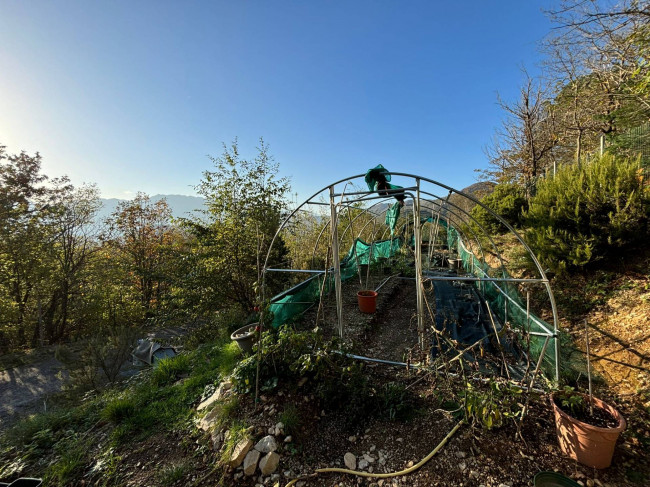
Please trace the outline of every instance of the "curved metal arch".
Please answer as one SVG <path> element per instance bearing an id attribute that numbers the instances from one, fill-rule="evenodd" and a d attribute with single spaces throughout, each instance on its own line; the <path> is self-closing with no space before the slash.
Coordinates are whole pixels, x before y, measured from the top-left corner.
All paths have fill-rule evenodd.
<path id="1" fill-rule="evenodd" d="M 552 307 L 554 326 L 554 334 L 557 335 L 559 320 L 557 313 L 557 308 L 554 296 L 547 277 L 539 261 L 533 251 L 514 228 L 506 221 L 495 212 L 477 199 L 470 195 L 439 182 L 428 178 L 405 173 L 391 172 L 391 176 L 403 176 L 422 180 L 446 189 L 470 200 L 480 206 L 487 211 L 509 230 L 516 237 L 520 244 L 524 247 L 531 257 L 538 271 L 544 282 Z M 558 344 L 556 339 L 556 352 L 559 356 Z"/>
<path id="2" fill-rule="evenodd" d="M 502 257 L 501 253 L 496 245 L 489 232 L 480 224 L 476 218 L 471 215 L 471 213 L 453 203 L 448 201 L 444 201 L 443 205 L 439 206 L 444 209 L 444 205 L 450 205 L 462 212 L 470 218 L 482 231 L 484 235 L 488 238 L 494 249 L 499 260 L 501 267 L 502 274 L 503 274 L 505 278 L 506 271 L 505 266 Z M 433 197 L 439 200 L 442 200 L 442 198 L 435 194 L 430 192 L 422 191 L 423 193 Z M 485 259 L 485 255 L 483 255 L 483 261 L 487 263 Z M 434 201 L 428 200 L 432 203 L 437 204 Z M 460 229 L 456 228 L 457 232 Z M 446 211 L 450 211 L 449 209 Z"/>
<path id="3" fill-rule="evenodd" d="M 316 241 L 312 255 L 312 265 L 314 261 L 314 256 L 318 245 L 323 234 L 325 230 L 325 229 L 329 227 L 331 222 L 331 218 L 330 218 L 323 227 Z M 377 202 L 367 209 L 368 210 L 373 207 L 383 202 L 383 200 Z M 349 226 L 344 230 L 343 234 L 339 240 L 342 241 L 343 237 Z M 360 217 L 362 213 L 361 213 L 355 217 L 353 221 L 357 221 L 355 220 Z"/>
<path id="4" fill-rule="evenodd" d="M 556 373 L 556 380 L 559 380 L 559 344 L 557 338 L 559 323 L 559 319 L 555 299 L 548 278 L 537 257 L 532 250 L 515 229 L 507 222 L 495 212 L 473 196 L 432 179 L 407 173 L 391 172 L 391 176 L 400 176 L 415 179 L 419 186 L 419 182 L 423 181 L 445 189 L 469 200 L 480 206 L 510 231 L 529 254 L 545 286 L 551 304 L 553 319 L 553 333 L 552 337 L 555 341 Z M 269 248 L 264 263 L 262 274 L 262 292 L 264 294 L 266 271 L 271 250 L 279 233 L 283 230 L 287 223 L 295 214 L 300 209 L 305 205 L 310 203 L 312 199 L 327 190 L 331 190 L 331 197 L 334 193 L 334 187 L 338 184 L 351 181 L 365 176 L 363 173 L 353 176 L 341 179 L 319 190 L 297 207 L 286 217 L 277 230 L 270 243 Z"/>

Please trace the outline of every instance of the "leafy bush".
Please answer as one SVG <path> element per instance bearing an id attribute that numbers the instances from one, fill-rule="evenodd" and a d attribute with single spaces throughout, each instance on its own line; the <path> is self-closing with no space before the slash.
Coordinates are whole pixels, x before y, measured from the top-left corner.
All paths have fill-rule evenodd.
<path id="1" fill-rule="evenodd" d="M 515 184 L 509 183 L 504 183 L 495 186 L 493 192 L 482 198 L 481 202 L 502 218 L 508 223 L 513 226 L 519 226 L 522 220 L 523 212 L 527 209 L 528 205 L 523 189 Z M 470 213 L 477 221 L 481 225 L 489 232 L 498 234 L 507 232 L 507 228 L 493 215 L 480 205 L 476 205 Z"/>
<path id="2" fill-rule="evenodd" d="M 84 341 L 81 349 L 78 353 L 65 346 L 57 346 L 54 357 L 64 363 L 70 374 L 72 387 L 81 391 L 93 389 L 99 390 L 108 383 L 112 384 L 118 380 L 123 366 L 129 360 L 135 341 L 137 330 L 132 328 L 124 327 L 99 329 L 93 336 Z"/>
<path id="3" fill-rule="evenodd" d="M 523 409 L 522 399 L 523 390 L 519 387 L 501 383 L 491 380 L 487 389 L 476 388 L 469 381 L 466 388 L 461 394 L 464 398 L 465 419 L 472 425 L 488 429 L 499 428 L 503 426 L 506 419 L 516 420 L 521 416 Z"/>
<path id="4" fill-rule="evenodd" d="M 320 333 L 311 331 L 296 332 L 287 326 L 283 326 L 277 331 L 271 330 L 264 332 L 261 338 L 262 350 L 260 368 L 260 383 L 263 388 L 273 389 L 277 383 L 278 378 L 293 380 L 308 376 L 320 379 L 338 373 L 338 365 L 345 361 L 345 356 L 332 352 L 337 349 L 332 342 L 324 342 Z M 257 352 L 242 361 L 237 365 L 233 374 L 233 381 L 235 389 L 240 392 L 250 392 L 255 384 L 257 368 Z"/>
<path id="5" fill-rule="evenodd" d="M 374 415 L 381 415 L 391 420 L 396 419 L 402 420 L 408 418 L 413 402 L 412 396 L 400 385 L 393 383 L 377 389 L 370 380 L 364 365 L 353 361 L 341 352 L 336 341 L 324 341 L 319 331 L 295 331 L 285 325 L 276 333 L 272 331 L 265 332 L 262 337 L 262 348 L 260 368 L 260 390 L 273 389 L 281 382 L 293 384 L 306 377 L 310 379 L 304 386 L 304 391 L 309 390 L 316 395 L 325 409 L 331 411 L 344 411 L 345 426 L 355 427 Z M 233 374 L 233 383 L 236 390 L 242 392 L 253 392 L 255 385 L 257 366 L 257 353 L 239 362 Z M 290 424 L 296 420 L 293 410 L 287 409 L 283 423 L 287 429 L 296 428 Z"/>
<path id="6" fill-rule="evenodd" d="M 622 248 L 643 241 L 648 234 L 648 190 L 644 188 L 641 170 L 638 161 L 625 160 L 606 155 L 582 166 L 562 166 L 553 178 L 549 177 L 541 182 L 525 216 L 528 241 L 545 265 L 557 272 L 572 267 L 582 267 L 604 258 Z"/>
<path id="7" fill-rule="evenodd" d="M 404 385 L 396 382 L 390 382 L 385 385 L 380 392 L 380 406 L 382 410 L 390 420 L 405 420 L 410 419 L 414 411 L 412 400 Z"/>

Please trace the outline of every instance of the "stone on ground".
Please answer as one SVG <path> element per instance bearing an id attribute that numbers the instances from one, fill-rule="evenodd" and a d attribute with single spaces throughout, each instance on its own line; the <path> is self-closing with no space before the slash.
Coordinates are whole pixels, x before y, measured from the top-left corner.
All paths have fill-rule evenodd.
<path id="1" fill-rule="evenodd" d="M 230 381 L 225 381 L 220 384 L 215 392 L 209 398 L 205 400 L 198 406 L 197 410 L 200 411 L 209 407 L 224 396 L 226 391 L 228 391 L 231 387 Z"/>
<path id="2" fill-rule="evenodd" d="M 249 439 L 243 439 L 236 445 L 230 459 L 229 464 L 232 468 L 236 468 L 241 465 L 245 457 L 253 445 L 253 442 Z"/>
<path id="3" fill-rule="evenodd" d="M 355 455 L 350 452 L 347 452 L 344 456 L 344 462 L 347 468 L 351 470 L 356 470 L 356 459 Z"/>
<path id="4" fill-rule="evenodd" d="M 277 450 L 277 443 L 273 435 L 268 435 L 263 438 L 255 445 L 255 449 L 262 453 L 266 453 L 273 452 Z"/>
<path id="5" fill-rule="evenodd" d="M 253 449 L 248 452 L 245 458 L 243 464 L 243 468 L 244 474 L 250 476 L 254 474 L 256 470 L 259 458 L 260 458 L 260 453 L 257 449 Z"/>
<path id="6" fill-rule="evenodd" d="M 198 427 L 204 431 L 209 431 L 213 429 L 216 425 L 219 413 L 221 410 L 221 404 L 216 404 L 200 421 Z"/>
<path id="7" fill-rule="evenodd" d="M 271 475 L 277 468 L 279 463 L 280 457 L 278 454 L 272 451 L 266 454 L 259 462 L 259 468 L 263 476 Z"/>

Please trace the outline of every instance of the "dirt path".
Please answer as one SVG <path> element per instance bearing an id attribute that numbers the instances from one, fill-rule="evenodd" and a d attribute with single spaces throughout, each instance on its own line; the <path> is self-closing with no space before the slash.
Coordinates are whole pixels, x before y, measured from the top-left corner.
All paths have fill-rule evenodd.
<path id="1" fill-rule="evenodd" d="M 42 411 L 47 408 L 47 398 L 51 395 L 60 392 L 69 377 L 62 364 L 52 356 L 40 362 L 16 367 L 0 372 L 0 431 L 19 416 L 38 411 Z"/>

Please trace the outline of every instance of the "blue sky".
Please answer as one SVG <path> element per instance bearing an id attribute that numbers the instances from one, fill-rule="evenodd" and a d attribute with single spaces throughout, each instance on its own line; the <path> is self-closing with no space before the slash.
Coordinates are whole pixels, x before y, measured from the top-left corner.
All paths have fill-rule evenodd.
<path id="1" fill-rule="evenodd" d="M 518 0 L 498 1 L 153 1 L 0 1 L 0 141 L 11 152 L 40 151 L 44 158 L 43 171 L 51 177 L 67 174 L 75 184 L 97 183 L 104 197 L 128 197 L 139 190 L 152 194 L 191 194 L 203 171 L 212 167 L 206 154 L 219 155 L 223 145 L 238 137 L 242 155 L 253 157 L 260 136 L 264 137 L 283 174 L 291 177 L 293 188 L 303 198 L 335 180 L 363 172 L 380 162 L 390 170 L 424 175 L 460 189 L 476 181 L 474 170 L 488 165 L 483 151 L 503 116 L 496 103 L 497 91 L 505 100 L 516 98 L 523 65 L 534 75 L 539 61 L 538 44 L 552 27 L 541 10 L 550 3 Z"/>

